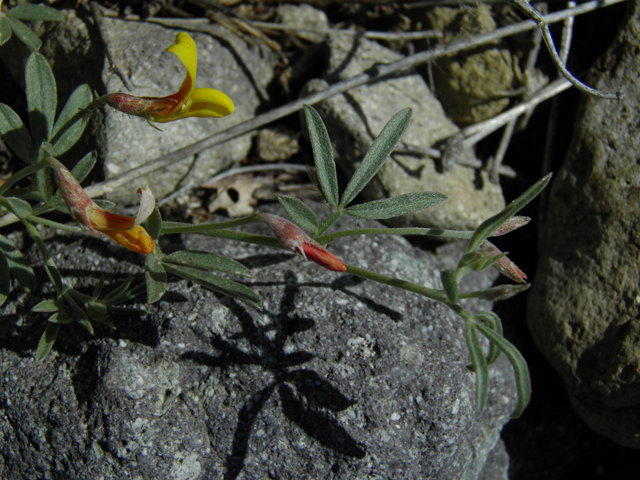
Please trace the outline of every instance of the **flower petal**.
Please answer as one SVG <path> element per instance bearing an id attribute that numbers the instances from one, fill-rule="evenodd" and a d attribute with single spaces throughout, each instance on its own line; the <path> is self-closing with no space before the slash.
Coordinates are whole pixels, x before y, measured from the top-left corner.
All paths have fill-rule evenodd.
<path id="1" fill-rule="evenodd" d="M 166 121 L 171 121 L 179 118 L 196 117 L 222 117 L 233 113 L 234 109 L 234 105 L 232 101 L 227 95 L 220 91 L 208 88 L 200 88 L 194 90 L 191 95 L 189 107 L 174 116 L 167 117 Z"/>
<path id="2" fill-rule="evenodd" d="M 150 189 L 148 187 L 143 189 L 138 189 L 137 193 L 141 194 L 140 207 L 137 215 L 134 222 L 134 226 L 137 226 L 146 220 L 150 216 L 153 211 L 155 207 L 155 199 Z"/>
<path id="3" fill-rule="evenodd" d="M 106 230 L 103 232 L 119 244 L 137 253 L 150 254 L 154 251 L 155 245 L 153 241 L 144 228 L 140 226 L 137 226 L 131 230 L 117 231 L 110 231 Z"/>
<path id="4" fill-rule="evenodd" d="M 197 69 L 197 48 L 195 43 L 191 37 L 185 32 L 179 32 L 176 37 L 176 43 L 164 50 L 175 54 L 179 59 L 187 70 L 187 74 L 179 91 L 169 96 L 181 102 L 185 102 L 190 96 L 193 90 L 195 84 Z"/>
<path id="5" fill-rule="evenodd" d="M 108 234 L 109 231 L 125 231 L 134 229 L 135 218 L 113 213 L 96 206 L 96 207 L 90 210 L 89 217 L 91 221 L 91 224 L 95 229 Z"/>

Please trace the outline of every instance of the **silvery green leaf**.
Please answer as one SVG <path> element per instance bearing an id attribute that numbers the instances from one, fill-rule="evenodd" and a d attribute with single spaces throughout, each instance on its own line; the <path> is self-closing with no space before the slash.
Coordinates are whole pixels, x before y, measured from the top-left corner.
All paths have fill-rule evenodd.
<path id="1" fill-rule="evenodd" d="M 537 196 L 546 186 L 552 177 L 550 172 L 508 205 L 502 211 L 486 220 L 476 229 L 470 241 L 466 251 L 469 252 L 476 248 L 490 236 L 505 222 L 516 214 L 520 210 Z"/>
<path id="2" fill-rule="evenodd" d="M 168 262 L 174 264 L 191 266 L 206 269 L 216 270 L 225 273 L 241 275 L 247 277 L 252 277 L 251 272 L 243 265 L 236 261 L 226 257 L 207 252 L 185 250 L 183 251 L 178 251 L 164 257 L 163 262 Z"/>
<path id="3" fill-rule="evenodd" d="M 58 156 L 69 150 L 79 139 L 83 133 L 90 116 L 80 113 L 79 109 L 90 103 L 93 97 L 90 87 L 86 84 L 82 84 L 72 93 L 55 123 L 52 132 L 51 142 L 53 146 L 53 156 Z"/>
<path id="4" fill-rule="evenodd" d="M 144 228 L 154 241 L 158 242 L 157 241 L 160 235 L 162 227 L 162 220 L 161 215 L 157 206 L 155 206 L 151 214 L 144 223 Z"/>
<path id="5" fill-rule="evenodd" d="M 31 205 L 27 202 L 21 199 L 13 197 L 8 197 L 4 199 L 9 205 L 10 209 L 18 218 L 22 219 L 27 218 L 31 214 L 32 210 Z"/>
<path id="6" fill-rule="evenodd" d="M 336 168 L 333 156 L 331 143 L 324 124 L 320 116 L 312 106 L 305 105 L 304 110 L 314 157 L 316 168 L 316 173 L 320 189 L 327 202 L 332 206 L 338 206 L 338 188 Z"/>
<path id="7" fill-rule="evenodd" d="M 343 194 L 340 204 L 344 206 L 348 205 L 376 174 L 382 166 L 408 127 L 411 117 L 411 109 L 407 108 L 395 114 L 382 130 L 367 152 L 361 164 L 358 168 L 349 182 Z"/>
<path id="8" fill-rule="evenodd" d="M 0 46 L 7 42 L 11 37 L 12 33 L 10 22 L 5 13 L 0 12 Z"/>
<path id="9" fill-rule="evenodd" d="M 10 271 L 8 262 L 6 257 L 0 249 L 0 295 L 4 297 L 8 296 L 10 292 Z"/>
<path id="10" fill-rule="evenodd" d="M 32 308 L 32 311 L 36 312 L 40 312 L 51 313 L 59 311 L 58 303 L 53 300 L 46 300 L 39 303 Z"/>
<path id="11" fill-rule="evenodd" d="M 165 268 L 169 272 L 199 284 L 204 287 L 242 301 L 259 310 L 263 310 L 260 298 L 248 287 L 205 271 L 195 269 L 188 267 L 169 264 L 165 264 Z"/>
<path id="12" fill-rule="evenodd" d="M 131 277 L 129 277 L 115 289 L 107 294 L 102 300 L 102 302 L 108 305 L 114 303 L 118 303 L 119 298 L 126 292 L 131 284 Z"/>
<path id="13" fill-rule="evenodd" d="M 63 311 L 59 311 L 59 312 L 54 313 L 49 317 L 47 321 L 52 323 L 59 324 L 68 324 L 73 323 L 74 319 L 67 314 L 67 313 Z"/>
<path id="14" fill-rule="evenodd" d="M 154 303 L 160 299 L 166 290 L 168 281 L 167 274 L 159 256 L 154 253 L 159 249 L 155 249 L 153 254 L 147 255 L 145 263 L 145 279 L 147 290 L 147 299 L 148 303 Z"/>
<path id="15" fill-rule="evenodd" d="M 278 195 L 277 198 L 291 219 L 300 227 L 309 231 L 315 231 L 319 225 L 317 217 L 311 209 L 299 199 L 283 195 Z"/>
<path id="16" fill-rule="evenodd" d="M 519 351 L 501 335 L 489 327 L 481 323 L 477 323 L 476 328 L 487 337 L 490 341 L 495 343 L 508 357 L 513 367 L 515 375 L 518 397 L 516 409 L 511 413 L 511 418 L 516 418 L 520 416 L 530 401 L 531 393 L 531 382 L 528 367 L 526 362 Z"/>
<path id="17" fill-rule="evenodd" d="M 487 363 L 481 348 L 475 327 L 473 323 L 468 323 L 466 327 L 465 333 L 467 344 L 469 349 L 473 367 L 476 374 L 476 416 L 480 416 L 485 409 L 489 386 L 489 373 Z"/>
<path id="18" fill-rule="evenodd" d="M 6 258 L 11 274 L 22 286 L 26 290 L 31 291 L 35 289 L 37 284 L 35 275 L 29 263 L 19 250 L 5 237 L 0 234 L 0 247 Z"/>
<path id="19" fill-rule="evenodd" d="M 11 17 L 28 21 L 38 20 L 47 21 L 63 21 L 64 17 L 57 9 L 43 5 L 21 5 L 10 10 L 8 14 Z"/>
<path id="20" fill-rule="evenodd" d="M 355 217 L 367 219 L 386 219 L 406 214 L 407 213 L 431 207 L 438 204 L 447 199 L 446 196 L 436 192 L 415 192 L 401 195 L 394 197 L 352 206 L 345 209 L 346 213 Z"/>
<path id="21" fill-rule="evenodd" d="M 502 323 L 498 315 L 490 311 L 482 311 L 475 315 L 474 318 L 479 321 L 484 323 L 501 336 L 503 335 Z M 498 359 L 500 354 L 500 350 L 494 342 L 490 342 L 489 352 L 487 356 L 487 364 L 490 365 Z"/>
<path id="22" fill-rule="evenodd" d="M 49 65 L 45 58 L 37 52 L 33 52 L 28 59 L 25 68 L 25 83 L 30 129 L 35 148 L 40 148 L 41 143 L 50 139 L 55 117 L 57 101 L 57 95 L 55 78 Z"/>
<path id="23" fill-rule="evenodd" d="M 35 163 L 35 151 L 31 136 L 18 115 L 7 105 L 0 103 L 0 134 L 5 142 L 18 157 L 25 162 L 30 163 Z"/>
<path id="24" fill-rule="evenodd" d="M 36 361 L 39 362 L 43 360 L 49 354 L 54 343 L 56 339 L 60 329 L 60 324 L 56 323 L 48 322 L 47 326 L 43 334 L 40 339 L 36 352 Z"/>
<path id="25" fill-rule="evenodd" d="M 27 26 L 19 20 L 8 15 L 7 19 L 11 27 L 13 34 L 24 44 L 31 49 L 35 51 L 39 50 L 41 45 L 41 41 L 37 35 Z"/>

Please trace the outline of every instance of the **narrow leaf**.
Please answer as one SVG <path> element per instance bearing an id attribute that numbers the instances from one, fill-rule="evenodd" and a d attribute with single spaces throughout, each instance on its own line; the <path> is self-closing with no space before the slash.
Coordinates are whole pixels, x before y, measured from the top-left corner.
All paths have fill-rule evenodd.
<path id="1" fill-rule="evenodd" d="M 311 209 L 299 199 L 283 195 L 278 195 L 277 198 L 291 219 L 300 227 L 309 231 L 315 231 L 319 225 L 317 217 Z"/>
<path id="2" fill-rule="evenodd" d="M 46 320 L 49 322 L 62 325 L 63 324 L 68 324 L 73 323 L 74 319 L 71 317 L 66 313 L 62 311 L 54 313 Z"/>
<path id="3" fill-rule="evenodd" d="M 7 297 L 10 292 L 10 271 L 8 262 L 6 257 L 2 251 L 0 251 L 0 296 Z"/>
<path id="4" fill-rule="evenodd" d="M 18 157 L 25 162 L 30 163 L 34 163 L 35 159 L 35 151 L 31 136 L 18 115 L 6 104 L 0 103 L 0 134 L 5 142 Z"/>
<path id="5" fill-rule="evenodd" d="M 82 84 L 72 93 L 55 123 L 52 132 L 51 142 L 53 146 L 53 156 L 58 156 L 69 150 L 79 139 L 83 133 L 90 116 L 80 113 L 79 109 L 86 106 L 92 100 L 93 96 L 90 87 L 86 84 Z"/>
<path id="6" fill-rule="evenodd" d="M 0 11 L 0 46 L 7 42 L 11 38 L 12 32 L 10 22 L 6 15 Z"/>
<path id="7" fill-rule="evenodd" d="M 497 333 L 492 329 L 481 323 L 477 323 L 476 328 L 486 336 L 491 342 L 495 342 L 500 349 L 507 355 L 513 367 L 515 375 L 518 398 L 516 409 L 511 413 L 511 418 L 516 418 L 520 416 L 529 403 L 531 395 L 531 382 L 527 363 L 519 351 L 501 335 Z"/>
<path id="8" fill-rule="evenodd" d="M 45 58 L 37 52 L 33 52 L 28 58 L 25 69 L 25 79 L 27 102 L 31 132 L 35 147 L 39 148 L 41 143 L 49 140 L 53 127 L 57 101 L 57 96 L 55 79 L 51 69 Z"/>
<path id="9" fill-rule="evenodd" d="M 502 211 L 486 220 L 476 229 L 465 252 L 469 252 L 477 247 L 497 230 L 499 227 L 531 201 L 546 187 L 552 176 L 551 172 L 537 182 L 520 196 L 509 204 Z"/>
<path id="10" fill-rule="evenodd" d="M 57 312 L 59 308 L 57 302 L 53 300 L 46 300 L 39 303 L 32 308 L 32 312 L 41 312 L 50 313 Z"/>
<path id="11" fill-rule="evenodd" d="M 387 124 L 370 147 L 361 164 L 355 172 L 343 194 L 340 204 L 344 206 L 348 205 L 376 174 L 382 166 L 408 127 L 411 117 L 411 109 L 407 108 L 397 113 Z"/>
<path id="12" fill-rule="evenodd" d="M 209 289 L 240 300 L 259 310 L 263 310 L 260 298 L 252 290 L 245 286 L 227 279 L 218 276 L 205 271 L 198 270 L 188 267 L 169 264 L 165 264 L 165 268 L 169 272 L 199 284 L 204 287 Z"/>
<path id="13" fill-rule="evenodd" d="M 107 294 L 102 300 L 104 304 L 110 305 L 108 304 L 118 303 L 117 299 L 126 292 L 131 284 L 131 277 L 129 277 L 115 289 Z"/>
<path id="14" fill-rule="evenodd" d="M 15 18 L 8 16 L 7 19 L 10 23 L 13 34 L 23 43 L 32 50 L 37 51 L 41 45 L 41 41 L 37 35 L 27 26 L 19 20 Z"/>
<path id="15" fill-rule="evenodd" d="M 390 198 L 370 202 L 345 208 L 346 213 L 357 218 L 374 219 L 386 219 L 406 214 L 410 212 L 427 208 L 437 205 L 447 199 L 446 196 L 436 192 L 418 192 L 405 194 Z"/>
<path id="16" fill-rule="evenodd" d="M 23 20 L 31 21 L 35 20 L 50 21 L 64 21 L 64 16 L 59 11 L 51 7 L 40 5 L 22 5 L 14 8 L 9 11 L 9 16 Z"/>
<path id="17" fill-rule="evenodd" d="M 162 220 L 161 215 L 157 206 L 156 206 L 151 214 L 144 223 L 144 227 L 147 232 L 155 242 L 157 242 L 161 232 L 162 226 Z"/>
<path id="18" fill-rule="evenodd" d="M 490 311 L 482 311 L 475 315 L 474 318 L 479 321 L 484 323 L 494 331 L 501 336 L 503 335 L 502 323 L 498 315 Z M 498 359 L 501 351 L 494 342 L 490 342 L 489 352 L 487 356 L 487 364 L 491 365 L 493 363 Z"/>
<path id="19" fill-rule="evenodd" d="M 39 362 L 43 360 L 49 354 L 54 343 L 56 339 L 60 329 L 60 323 L 53 323 L 49 322 L 43 334 L 40 339 L 37 349 L 36 354 L 36 361 Z"/>
<path id="20" fill-rule="evenodd" d="M 465 335 L 476 377 L 476 416 L 480 416 L 485 408 L 488 396 L 489 382 L 489 373 L 487 364 L 480 345 L 476 330 L 473 323 L 468 323 L 466 327 Z"/>
<path id="21" fill-rule="evenodd" d="M 5 237 L 0 234 L 0 248 L 6 257 L 7 262 L 12 276 L 20 283 L 25 290 L 31 291 L 35 289 L 37 284 L 35 275 L 29 263 L 19 250 Z"/>
<path id="22" fill-rule="evenodd" d="M 320 189 L 327 202 L 332 206 L 338 206 L 338 187 L 336 169 L 330 140 L 324 124 L 318 112 L 312 107 L 305 105 L 304 110 L 314 157 L 316 168 L 316 173 Z"/>
<path id="23" fill-rule="evenodd" d="M 178 251 L 164 257 L 163 262 L 167 262 L 180 265 L 184 265 L 196 267 L 204 269 L 211 269 L 226 273 L 241 275 L 247 277 L 252 277 L 251 272 L 243 265 L 236 261 L 226 257 L 207 252 L 183 250 L 185 251 Z"/>
<path id="24" fill-rule="evenodd" d="M 18 218 L 23 219 L 28 217 L 32 213 L 31 205 L 27 202 L 21 199 L 13 197 L 8 197 L 4 199 L 9 205 L 9 208 Z"/>
<path id="25" fill-rule="evenodd" d="M 145 263 L 145 280 L 147 288 L 147 299 L 148 303 L 155 303 L 162 297 L 167 287 L 167 274 L 158 256 L 154 254 L 147 255 Z"/>

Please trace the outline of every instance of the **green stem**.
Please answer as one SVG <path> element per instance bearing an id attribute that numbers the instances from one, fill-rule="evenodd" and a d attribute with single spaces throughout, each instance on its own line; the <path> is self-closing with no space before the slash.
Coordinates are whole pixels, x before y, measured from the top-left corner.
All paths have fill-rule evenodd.
<path id="1" fill-rule="evenodd" d="M 167 234 L 192 233 L 203 234 L 208 234 L 213 231 L 231 228 L 260 221 L 258 212 L 257 212 L 247 217 L 231 221 L 208 224 L 203 224 L 195 225 L 178 222 L 163 221 L 160 235 Z"/>
<path id="2" fill-rule="evenodd" d="M 400 279 L 369 271 L 364 269 L 347 264 L 346 267 L 347 268 L 346 272 L 360 277 L 405 290 L 413 292 L 428 298 L 448 304 L 446 294 L 441 290 L 431 289 Z"/>
<path id="3" fill-rule="evenodd" d="M 26 219 L 22 219 L 22 222 L 33 239 L 45 262 L 45 269 L 51 281 L 59 294 L 63 294 L 65 290 L 65 287 L 63 283 L 62 278 L 53 259 L 49 253 L 39 233 L 33 224 Z"/>
<path id="4" fill-rule="evenodd" d="M 326 231 L 339 219 L 343 216 L 344 210 L 340 208 L 331 212 L 331 213 L 325 220 L 318 228 L 312 237 L 317 240 L 317 237 L 321 235 Z"/>
<path id="5" fill-rule="evenodd" d="M 64 224 L 43 218 L 31 215 L 27 217 L 27 220 L 33 223 L 41 224 L 55 229 L 60 230 L 66 231 L 74 233 L 80 233 L 84 230 L 77 226 Z"/>
<path id="6" fill-rule="evenodd" d="M 418 235 L 445 238 L 470 239 L 474 232 L 472 231 L 464 231 L 448 230 L 425 228 L 417 228 L 367 228 L 346 230 L 318 237 L 314 239 L 324 245 L 338 238 L 356 235 Z"/>
<path id="7" fill-rule="evenodd" d="M 46 160 L 42 160 L 34 164 L 24 168 L 13 175 L 0 187 L 0 196 L 2 196 L 10 187 L 23 178 L 32 174 L 38 171 L 47 166 Z"/>

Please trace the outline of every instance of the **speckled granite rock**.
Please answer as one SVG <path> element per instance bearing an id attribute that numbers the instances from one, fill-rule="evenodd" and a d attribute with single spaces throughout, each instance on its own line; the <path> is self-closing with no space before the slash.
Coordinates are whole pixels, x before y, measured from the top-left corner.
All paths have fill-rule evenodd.
<path id="1" fill-rule="evenodd" d="M 33 355 L 44 318 L 26 312 L 39 298 L 13 298 L 14 311 L 0 322 L 1 345 L 0 478 L 147 478 L 180 479 L 221 478 L 316 478 L 477 479 L 516 401 L 512 368 L 503 356 L 491 369 L 491 387 L 487 411 L 477 420 L 473 403 L 475 376 L 466 368 L 469 362 L 462 324 L 448 309 L 418 296 L 322 269 L 290 254 L 261 247 L 236 245 L 213 238 L 171 236 L 163 245 L 164 250 L 184 248 L 207 250 L 237 258 L 256 275 L 246 283 L 263 297 L 265 310 L 260 312 L 174 277 L 162 301 L 152 306 L 149 318 L 117 318 L 118 331 L 98 328 L 95 338 L 79 327 L 65 328 L 46 362 L 34 364 Z M 439 255 L 427 254 L 410 246 L 405 240 L 388 237 L 358 237 L 336 241 L 330 250 L 350 263 L 435 287 L 440 264 L 453 262 L 462 248 L 447 244 Z M 49 239 L 64 275 L 75 277 L 77 285 L 94 283 L 103 272 L 114 284 L 128 274 L 139 272 L 140 258 L 97 239 L 65 235 Z M 504 479 L 508 461 L 502 449 L 492 456 L 490 471 Z M 489 286 L 492 274 L 467 278 L 466 289 Z M 485 302 L 469 305 L 472 310 L 489 307 Z M 247 230 L 266 233 L 261 224 Z"/>
<path id="2" fill-rule="evenodd" d="M 529 303 L 528 323 L 537 345 L 562 377 L 577 411 L 592 428 L 620 444 L 640 448 L 640 165 L 638 161 L 640 142 L 637 131 L 640 102 L 640 65 L 637 54 L 640 31 L 639 1 L 632 2 L 628 21 L 590 79 L 590 84 L 608 91 L 626 84 L 626 97 L 621 101 L 606 101 L 585 97 L 570 151 L 552 186 L 540 238 L 540 261 Z"/>
<path id="3" fill-rule="evenodd" d="M 426 149 L 458 132 L 458 128 L 447 118 L 440 104 L 431 93 L 420 75 L 416 73 L 394 77 L 356 88 L 315 105 L 324 121 L 333 145 L 337 164 L 348 176 L 354 172 L 375 138 L 393 115 L 403 108 L 410 107 L 413 112 L 411 124 L 398 146 L 399 149 L 415 147 Z M 500 186 L 489 183 L 486 173 L 456 164 L 451 171 L 443 172 L 439 163 L 431 159 L 395 153 L 385 164 L 363 192 L 365 198 L 371 200 L 420 191 L 436 191 L 447 195 L 449 199 L 437 208 L 423 210 L 388 220 L 388 224 L 401 227 L 410 226 L 463 229 L 474 229 L 485 219 L 501 210 L 505 206 Z M 379 63 L 388 63 L 400 59 L 399 54 L 367 39 L 356 39 L 351 35 L 332 35 L 327 42 L 330 50 L 329 60 L 324 79 L 313 80 L 306 85 L 305 92 L 325 90 L 328 83 L 357 75 Z M 473 152 L 468 151 L 463 154 L 473 156 Z"/>

